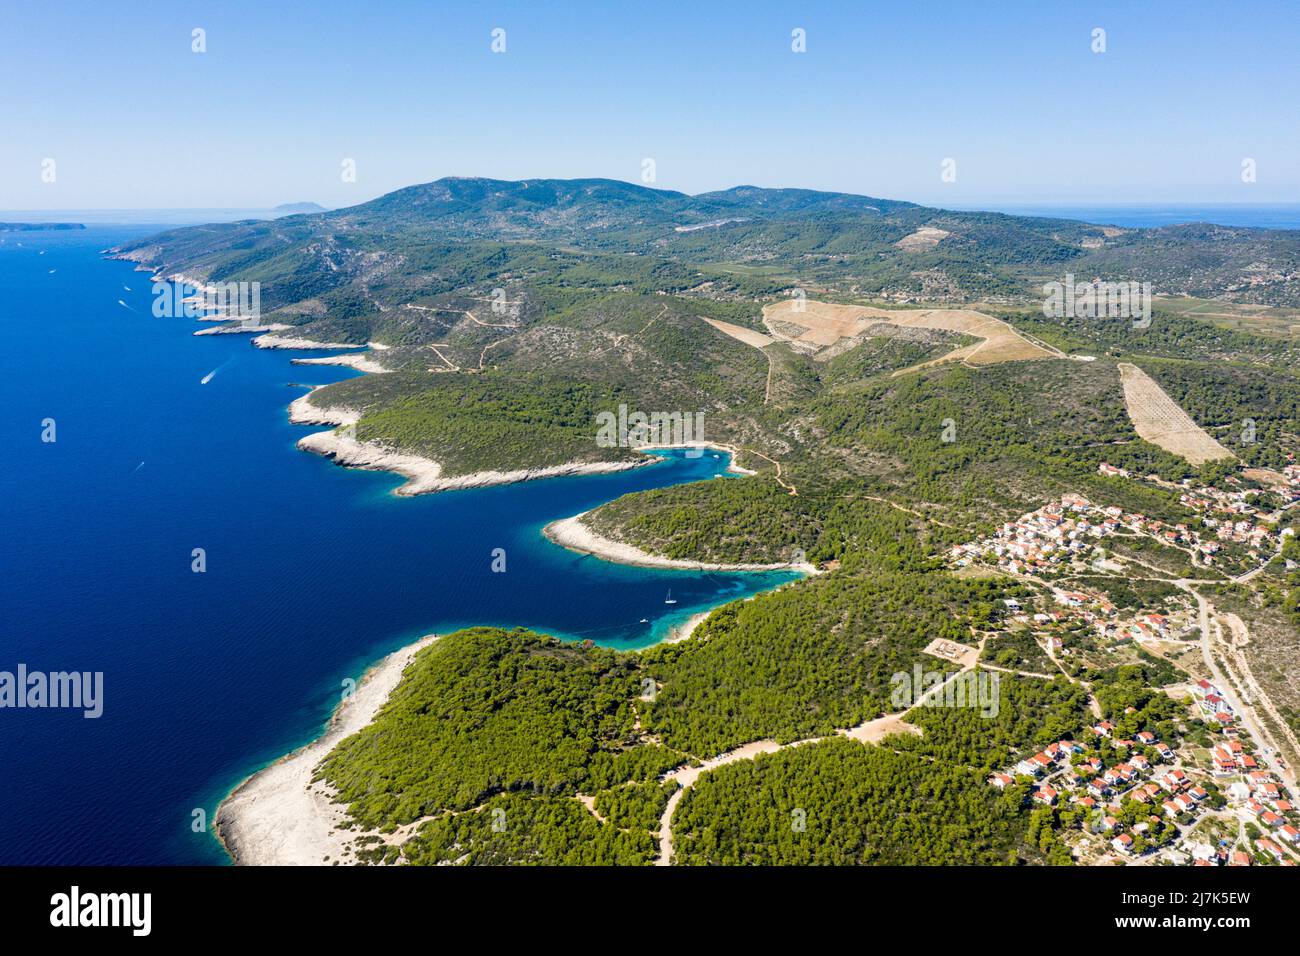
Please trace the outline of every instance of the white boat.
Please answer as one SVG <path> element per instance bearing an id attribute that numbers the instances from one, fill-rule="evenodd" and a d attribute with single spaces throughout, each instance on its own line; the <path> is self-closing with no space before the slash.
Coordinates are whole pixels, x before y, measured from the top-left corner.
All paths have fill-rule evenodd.
<path id="1" fill-rule="evenodd" d="M 664 602 L 665 604 L 672 605 L 676 604 L 678 602 L 671 596 L 671 590 L 669 590 L 666 598 Z"/>

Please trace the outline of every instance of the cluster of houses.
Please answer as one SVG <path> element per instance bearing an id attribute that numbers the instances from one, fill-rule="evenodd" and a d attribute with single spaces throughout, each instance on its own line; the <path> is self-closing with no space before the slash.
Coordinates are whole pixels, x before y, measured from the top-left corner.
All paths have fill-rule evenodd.
<path id="1" fill-rule="evenodd" d="M 1077 495 L 1066 495 L 1061 499 L 1006 523 L 991 537 L 955 546 L 950 553 L 950 559 L 957 566 L 966 566 L 991 554 L 1000 568 L 1015 573 L 1042 571 L 1087 555 L 1094 547 L 1089 539 L 1101 538 L 1120 528 L 1118 517 L 1123 512 L 1116 508 L 1117 516 L 1095 509 L 1087 499 Z"/>
<path id="2" fill-rule="evenodd" d="M 1191 623 L 1191 607 L 1173 610 L 1169 614 L 1143 610 L 1131 616 L 1121 615 L 1113 603 L 1102 594 L 1091 589 L 1069 590 L 1052 588 L 1052 598 L 1057 607 L 1031 613 L 1017 597 L 1003 600 L 1012 621 L 1036 625 L 1058 624 L 1067 626 L 1080 623 L 1095 632 L 1096 636 L 1117 645 L 1170 639 Z M 1070 655 L 1069 649 L 1063 647 L 1063 638 L 1058 634 L 1047 634 L 1054 654 Z"/>
<path id="3" fill-rule="evenodd" d="M 1166 544 L 1190 550 L 1203 563 L 1211 565 L 1222 547 L 1218 541 L 1204 540 L 1197 530 L 1185 523 L 1172 524 L 1113 506 L 1097 506 L 1081 495 L 1067 494 L 1060 499 L 1004 524 L 990 537 L 954 546 L 949 553 L 950 562 L 959 567 L 991 558 L 998 567 L 1012 573 L 1046 572 L 1087 557 L 1094 549 L 1096 540 L 1124 531 L 1151 536 Z M 1253 527 L 1244 534 L 1247 541 L 1268 541 L 1267 531 Z M 1233 523 L 1216 523 L 1222 534 L 1235 533 Z"/>
<path id="4" fill-rule="evenodd" d="M 1173 768 L 1142 781 L 1155 772 L 1153 761 L 1141 749 L 1152 748 L 1157 762 L 1173 762 L 1176 752 L 1149 731 L 1138 732 L 1132 740 L 1113 739 L 1113 728 L 1108 721 L 1102 721 L 1090 729 L 1096 738 L 1110 738 L 1114 748 L 1133 751 L 1125 760 L 1107 768 L 1099 756 L 1092 756 L 1076 763 L 1070 759 L 1075 754 L 1084 754 L 1088 748 L 1079 741 L 1063 740 L 1050 744 L 1041 751 L 1020 761 L 1007 772 L 994 773 L 988 781 L 1000 790 L 1013 783 L 1017 777 L 1029 777 L 1037 781 L 1030 798 L 1038 805 L 1053 806 L 1065 801 L 1101 815 L 1097 826 L 1100 831 L 1114 834 L 1111 844 L 1119 852 L 1131 853 L 1134 845 L 1133 835 L 1124 831 L 1118 818 L 1123 800 L 1151 805 L 1154 814 L 1157 801 L 1161 801 L 1166 816 L 1176 819 L 1195 812 L 1210 795 L 1203 787 L 1196 786 L 1182 769 Z M 1151 823 L 1138 821 L 1131 829 L 1138 836 L 1150 829 Z"/>
<path id="5" fill-rule="evenodd" d="M 1204 843 L 1196 843 L 1189 848 L 1193 859 L 1193 864 L 1197 866 L 1251 866 L 1251 857 L 1245 850 L 1233 849 L 1226 845 L 1221 845 L 1217 847 Z"/>
<path id="6" fill-rule="evenodd" d="M 1198 711 L 1208 721 L 1216 721 L 1225 732 L 1225 740 L 1214 747 L 1211 756 L 1211 772 L 1217 778 L 1241 777 L 1226 788 L 1226 793 L 1232 801 L 1243 804 L 1246 813 L 1287 843 L 1300 846 L 1300 828 L 1290 821 L 1300 819 L 1295 806 L 1290 802 L 1282 785 L 1271 771 L 1261 768 L 1255 758 L 1237 737 L 1233 710 L 1218 688 L 1203 678 L 1193 688 Z M 1262 847 L 1269 841 L 1262 839 L 1256 842 Z"/>
<path id="7" fill-rule="evenodd" d="M 1281 514 L 1261 515 L 1255 500 L 1260 493 L 1257 489 L 1238 487 L 1223 489 L 1206 486 L 1194 486 L 1190 478 L 1177 485 L 1152 475 L 1143 480 L 1162 486 L 1181 489 L 1179 503 L 1200 515 L 1202 527 L 1213 530 L 1215 540 L 1202 540 L 1202 536 L 1189 534 L 1181 524 L 1173 528 L 1181 537 L 1169 537 L 1167 528 L 1156 532 L 1170 541 L 1190 546 L 1202 564 L 1213 565 L 1222 548 L 1220 542 L 1231 542 L 1244 546 L 1253 558 L 1258 559 L 1271 553 L 1277 543 L 1272 530 L 1268 525 L 1260 523 L 1260 518 L 1275 522 Z M 1292 464 L 1284 468 L 1284 481 L 1273 485 L 1271 490 L 1281 498 L 1283 509 L 1300 500 L 1300 466 Z M 1098 468 L 1102 475 L 1132 477 L 1127 471 L 1103 463 Z M 1229 477 L 1228 482 L 1239 486 L 1240 482 L 1234 477 Z"/>
<path id="8" fill-rule="evenodd" d="M 1285 865 L 1296 865 L 1292 855 L 1284 849 L 1285 843 L 1300 849 L 1300 816 L 1275 774 L 1259 766 L 1247 745 L 1237 738 L 1231 706 L 1213 684 L 1203 679 L 1194 686 L 1194 707 L 1210 726 L 1218 726 L 1209 769 L 1220 789 L 1212 800 L 1206 773 L 1185 765 L 1178 752 L 1148 729 L 1123 738 L 1111 720 L 1100 720 L 1088 729 L 1094 743 L 1063 739 L 989 777 L 990 784 L 1002 790 L 1023 777 L 1034 780 L 1031 798 L 1036 805 L 1049 807 L 1071 805 L 1087 811 L 1091 832 L 1104 834 L 1112 851 L 1131 857 L 1191 831 L 1208 813 L 1213 817 L 1226 803 L 1233 811 L 1255 821 L 1266 834 L 1255 840 L 1256 847 Z M 1249 853 L 1223 844 L 1188 843 L 1182 849 L 1190 850 L 1194 865 L 1251 865 Z M 1106 746 L 1121 752 L 1120 761 L 1107 766 L 1103 751 Z"/>
<path id="9" fill-rule="evenodd" d="M 1180 495 L 1180 503 L 1202 515 L 1203 526 L 1213 530 L 1219 541 L 1232 542 L 1245 546 L 1255 558 L 1276 548 L 1276 540 L 1270 527 L 1259 523 L 1257 509 L 1250 502 L 1251 492 L 1240 490 L 1225 491 L 1209 487 L 1193 489 Z M 1300 498 L 1300 489 L 1296 489 L 1295 494 Z"/>
<path id="10" fill-rule="evenodd" d="M 1091 591 L 1065 591 L 1053 589 L 1054 600 L 1068 610 L 1067 619 L 1072 615 L 1091 627 L 1099 637 L 1108 639 L 1116 643 L 1139 642 L 1168 639 L 1178 628 L 1177 621 L 1166 614 L 1150 611 L 1139 612 L 1128 620 L 1121 619 L 1114 605 L 1102 595 Z M 1052 620 L 1061 620 L 1061 616 L 1051 616 Z"/>
<path id="11" fill-rule="evenodd" d="M 948 558 L 957 567 L 990 559 L 1000 568 L 1012 573 L 1046 572 L 1088 557 L 1097 540 L 1122 531 L 1150 536 L 1163 543 L 1190 551 L 1194 560 L 1209 567 L 1219 561 L 1225 542 L 1244 547 L 1256 561 L 1269 555 L 1278 544 L 1271 526 L 1260 521 L 1262 517 L 1250 500 L 1258 492 L 1252 489 L 1226 491 L 1211 487 L 1192 487 L 1189 479 L 1181 485 L 1180 503 L 1198 514 L 1200 524 L 1181 522 L 1171 523 L 1113 506 L 1097 506 L 1081 495 L 1070 494 L 1002 525 L 992 536 L 952 547 Z M 1287 466 L 1288 481 L 1294 486 L 1283 489 L 1284 507 L 1300 500 L 1300 466 Z M 1098 467 L 1101 474 L 1129 477 L 1128 471 L 1103 463 Z M 1151 475 L 1148 480 L 1167 487 L 1171 484 Z"/>

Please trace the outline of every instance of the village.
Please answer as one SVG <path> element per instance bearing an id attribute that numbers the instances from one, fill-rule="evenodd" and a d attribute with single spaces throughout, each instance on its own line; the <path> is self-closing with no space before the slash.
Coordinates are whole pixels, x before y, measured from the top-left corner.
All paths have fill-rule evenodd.
<path id="1" fill-rule="evenodd" d="M 1117 729 L 1129 713 L 1115 721 L 1101 719 L 1087 729 L 1084 740 L 1060 740 L 990 776 L 989 784 L 1002 790 L 1032 780 L 1030 798 L 1036 806 L 1063 809 L 1077 828 L 1065 831 L 1077 861 L 1089 863 L 1227 865 L 1277 864 L 1294 867 L 1300 860 L 1300 817 L 1279 777 L 1260 763 L 1249 735 L 1238 727 L 1234 709 L 1216 686 L 1203 679 L 1190 686 L 1188 722 L 1199 721 L 1209 733 L 1211 746 L 1167 743 L 1149 729 L 1126 736 Z"/>
<path id="2" fill-rule="evenodd" d="M 1114 506 L 1099 506 L 1080 495 L 1068 495 L 1005 524 L 990 537 L 953 547 L 950 558 L 957 567 L 985 561 L 1012 573 L 1049 573 L 1064 569 L 1094 553 L 1101 541 L 1117 536 L 1144 537 L 1188 553 L 1193 565 L 1209 568 L 1223 565 L 1235 571 L 1237 563 L 1250 568 L 1270 559 L 1279 546 L 1278 535 L 1274 530 L 1284 511 L 1300 501 L 1300 466 L 1288 465 L 1270 489 L 1244 487 L 1234 475 L 1226 482 L 1240 486 L 1230 490 L 1196 485 L 1190 478 L 1177 485 L 1153 475 L 1137 480 L 1179 492 L 1179 504 L 1195 516 L 1185 521 L 1172 523 Z M 1109 477 L 1132 478 L 1129 472 L 1102 462 L 1098 473 Z M 1120 570 L 1111 562 L 1107 570 Z"/>
<path id="3" fill-rule="evenodd" d="M 1002 790 L 1020 786 L 1034 806 L 1051 811 L 1076 863 L 1140 865 L 1297 865 L 1300 861 L 1300 818 L 1280 771 L 1287 765 L 1255 740 L 1254 724 L 1215 680 L 1186 677 L 1201 672 L 1205 604 L 1192 587 L 1197 578 L 1245 580 L 1275 556 L 1288 529 L 1276 531 L 1285 511 L 1300 501 L 1300 466 L 1290 465 L 1262 488 L 1228 475 L 1227 489 L 1138 477 L 1102 463 L 1101 475 L 1153 484 L 1178 492 L 1178 504 L 1191 515 L 1173 523 L 1068 494 L 1001 526 L 992 535 L 951 548 L 948 562 L 956 569 L 1000 571 L 1033 585 L 1023 596 L 1005 598 L 1003 621 L 1011 634 L 1029 635 L 1043 652 L 1038 669 L 1077 678 L 1141 661 L 1174 664 L 1182 680 L 1160 687 L 1174 718 L 1158 721 L 1132 707 L 1105 716 L 1093 695 L 1094 722 L 1076 739 L 1059 739 L 990 775 L 989 784 Z M 1185 553 L 1183 578 L 1153 564 L 1151 543 Z"/>

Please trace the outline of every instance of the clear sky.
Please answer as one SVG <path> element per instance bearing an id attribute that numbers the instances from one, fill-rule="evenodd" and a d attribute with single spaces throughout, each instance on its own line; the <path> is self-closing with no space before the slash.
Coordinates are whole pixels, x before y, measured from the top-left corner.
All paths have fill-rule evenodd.
<path id="1" fill-rule="evenodd" d="M 344 2 L 5 2 L 0 47 L 0 209 L 261 207 L 305 199 L 337 207 L 450 174 L 509 178 L 602 176 L 639 182 L 644 158 L 655 160 L 656 186 L 694 193 L 743 183 L 841 190 L 935 204 L 994 202 L 1300 202 L 1300 3 L 1165 2 L 735 2 Z M 206 30 L 207 53 L 191 52 L 195 27 Z M 505 29 L 506 53 L 492 53 L 492 29 Z M 806 30 L 806 53 L 791 52 L 793 29 Z M 342 160 L 356 160 L 356 182 L 342 182 Z M 956 182 L 940 180 L 945 158 L 956 160 Z M 1241 163 L 1255 160 L 1256 182 L 1242 183 Z M 1105 29 L 1105 53 L 1093 53 L 1093 29 Z M 55 159 L 55 182 L 41 182 L 44 159 Z"/>

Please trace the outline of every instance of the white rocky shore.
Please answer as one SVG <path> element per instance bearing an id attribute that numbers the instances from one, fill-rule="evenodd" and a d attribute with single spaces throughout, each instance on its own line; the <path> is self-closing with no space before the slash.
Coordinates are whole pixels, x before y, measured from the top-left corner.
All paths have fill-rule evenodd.
<path id="1" fill-rule="evenodd" d="M 397 495 L 408 496 L 452 490 L 507 484 L 542 478 L 574 475 L 607 473 L 640 467 L 651 462 L 605 462 L 585 463 L 577 462 L 547 467 L 506 471 L 481 471 L 464 475 L 443 477 L 441 464 L 429 458 L 393 450 L 374 442 L 360 442 L 345 430 L 336 430 L 310 434 L 298 441 L 297 448 L 334 459 L 337 464 L 369 470 L 391 471 L 407 478 L 407 482 L 396 489 Z"/>
<path id="2" fill-rule="evenodd" d="M 727 453 L 730 457 L 726 471 L 735 474 L 755 476 L 756 471 L 738 465 L 740 451 L 732 445 L 710 442 L 668 443 L 652 443 L 633 445 L 634 450 L 651 454 L 655 451 L 662 450 L 672 450 L 699 449 L 703 451 L 713 451 Z"/>
<path id="3" fill-rule="evenodd" d="M 818 571 L 812 564 L 778 563 L 765 564 L 749 563 L 716 563 L 674 559 L 649 553 L 627 544 L 611 540 L 597 533 L 581 521 L 587 511 L 575 516 L 553 522 L 544 528 L 544 534 L 553 542 L 571 550 L 592 555 L 618 563 L 651 568 L 722 571 L 762 571 L 795 570 L 815 575 Z"/>
<path id="4" fill-rule="evenodd" d="M 292 328 L 289 326 L 275 323 L 267 325 L 243 325 L 245 324 L 212 326 L 194 331 L 192 335 L 199 336 L 231 334 L 253 334 L 266 333 L 281 329 Z M 216 321 L 227 321 L 222 318 Z"/>
<path id="5" fill-rule="evenodd" d="M 430 635 L 387 656 L 366 673 L 356 691 L 337 708 L 322 736 L 244 780 L 218 807 L 214 823 L 217 834 L 237 865 L 326 865 L 356 862 L 352 850 L 359 831 L 341 828 L 349 820 L 345 804 L 335 802 L 335 791 L 323 782 L 311 783 L 316 767 L 340 741 L 370 724 L 396 687 L 414 655 L 438 638 Z M 640 461 L 571 463 L 541 468 L 482 472 L 444 478 L 438 461 L 357 440 L 354 432 L 363 410 L 341 406 L 319 406 L 308 399 L 322 385 L 289 403 L 289 420 L 296 424 L 333 425 L 335 429 L 308 434 L 297 442 L 297 448 L 331 458 L 339 465 L 398 473 L 408 480 L 395 491 L 405 496 L 558 476 L 607 473 L 645 466 L 657 461 L 651 452 Z M 656 568 L 752 571 L 794 569 L 817 574 L 811 565 L 773 564 L 720 564 L 667 559 L 599 536 L 581 523 L 582 514 L 547 525 L 546 536 L 565 547 L 617 562 Z M 357 345 L 292 338 L 271 334 L 252 340 L 260 348 L 299 349 L 356 349 Z M 362 351 L 336 357 L 296 360 L 296 364 L 341 364 L 366 372 L 388 371 Z M 669 641 L 686 640 L 708 613 L 695 614 L 672 631 Z M 416 823 L 391 834 L 376 834 L 390 846 L 409 836 Z M 732 456 L 730 471 L 752 473 L 735 464 L 736 450 L 727 446 L 709 445 Z M 371 350 L 382 351 L 386 346 L 368 342 Z"/>
<path id="6" fill-rule="evenodd" d="M 368 470 L 390 471 L 409 479 L 395 491 L 401 495 L 413 495 L 442 490 L 440 485 L 441 467 L 438 462 L 416 455 L 397 452 L 374 443 L 360 442 L 346 429 L 318 432 L 302 437 L 296 444 L 299 449 L 331 458 L 340 465 Z"/>
<path id="7" fill-rule="evenodd" d="M 310 394 L 326 386 L 318 385 L 311 387 L 310 391 L 291 402 L 288 407 L 289 421 L 294 424 L 321 425 L 351 425 L 360 420 L 361 411 L 341 406 L 323 407 L 312 404 L 309 400 Z"/>
<path id="8" fill-rule="evenodd" d="M 320 342 L 309 339 L 268 334 L 260 336 L 253 340 L 253 345 L 259 348 L 270 349 L 303 350 L 330 349 L 357 349 L 362 347 L 355 343 L 340 343 Z"/>
<path id="9" fill-rule="evenodd" d="M 366 672 L 355 691 L 337 707 L 323 736 L 247 778 L 219 805 L 215 820 L 217 835 L 238 865 L 326 865 L 344 859 L 350 843 L 360 834 L 355 830 L 338 829 L 347 819 L 346 805 L 334 802 L 334 791 L 323 782 L 312 784 L 315 767 L 340 741 L 368 725 L 393 691 L 414 655 L 437 639 L 438 635 L 429 635 L 392 653 Z"/>
<path id="10" fill-rule="evenodd" d="M 342 355 L 292 359 L 290 364 L 305 366 L 313 365 L 326 366 L 338 366 L 349 367 L 365 373 L 380 374 L 392 371 L 368 355 L 367 351 Z"/>

